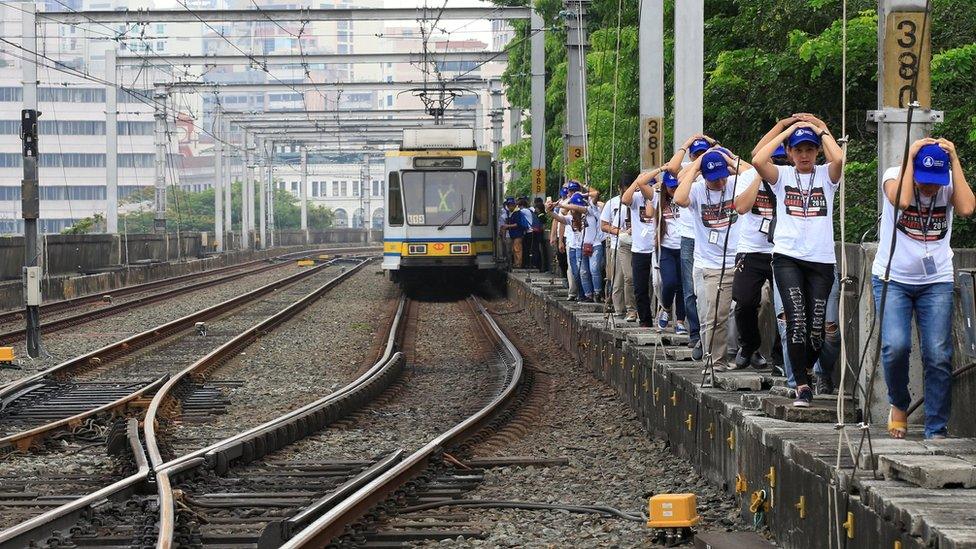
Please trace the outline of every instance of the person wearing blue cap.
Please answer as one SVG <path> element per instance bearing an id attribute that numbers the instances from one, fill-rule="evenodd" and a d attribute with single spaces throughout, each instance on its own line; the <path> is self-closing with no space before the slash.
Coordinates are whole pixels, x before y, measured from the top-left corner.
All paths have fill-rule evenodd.
<path id="1" fill-rule="evenodd" d="M 629 207 L 631 212 L 631 243 L 632 273 L 639 327 L 650 328 L 653 324 L 653 313 L 651 307 L 651 298 L 653 294 L 652 261 L 655 243 L 655 214 L 653 204 L 653 184 L 663 169 L 659 167 L 652 170 L 643 172 L 638 176 L 621 196 L 621 203 Z"/>
<path id="2" fill-rule="evenodd" d="M 574 192 L 568 200 L 562 201 L 559 205 L 561 211 L 567 211 L 568 216 L 553 211 L 552 217 L 572 230 L 572 235 L 567 239 L 568 261 L 578 289 L 577 300 L 588 302 L 596 302 L 602 297 L 602 281 L 603 243 L 599 220 L 600 210 L 594 201 L 598 191 L 589 191 L 588 193 Z"/>
<path id="3" fill-rule="evenodd" d="M 728 321 L 732 303 L 731 286 L 739 230 L 738 215 L 734 206 L 734 198 L 741 173 L 751 168 L 749 164 L 713 147 L 697 158 L 688 169 L 683 170 L 673 199 L 676 204 L 688 208 L 695 231 L 695 255 L 694 262 L 696 289 L 701 327 L 701 339 L 705 357 L 710 357 L 713 372 L 721 372 L 727 368 L 727 347 Z"/>
<path id="4" fill-rule="evenodd" d="M 797 387 L 794 407 L 809 407 L 813 399 L 811 369 L 819 359 L 824 346 L 827 303 L 834 280 L 835 257 L 833 227 L 833 203 L 844 169 L 844 154 L 824 122 L 806 112 L 793 115 L 795 121 L 759 148 L 753 158 L 754 165 L 762 179 L 768 182 L 776 197 L 776 222 L 773 246 L 773 275 L 786 317 L 787 349 Z M 793 165 L 780 167 L 773 162 L 772 156 L 783 141 L 787 143 L 787 153 Z M 822 376 L 831 377 L 830 365 L 821 362 Z M 827 159 L 826 163 L 816 164 L 821 151 Z"/>
<path id="5" fill-rule="evenodd" d="M 686 313 L 682 285 L 681 244 L 680 225 L 680 208 L 672 199 L 680 181 L 666 168 L 661 174 L 660 181 L 654 188 L 653 205 L 656 213 L 658 248 L 657 261 L 660 274 L 660 292 L 662 307 L 657 323 L 660 331 L 667 327 L 673 312 L 675 334 L 688 334 L 685 324 Z"/>
<path id="6" fill-rule="evenodd" d="M 912 400 L 909 391 L 909 358 L 913 341 L 912 321 L 915 317 L 923 364 L 924 438 L 945 438 L 949 419 L 953 352 L 952 327 L 954 274 L 950 241 L 954 216 L 971 216 L 976 208 L 976 197 L 968 184 L 954 144 L 948 140 L 925 138 L 912 144 L 903 174 L 900 166 L 891 167 L 884 172 L 879 191 L 883 196 L 879 246 L 872 269 L 872 283 L 876 312 L 880 319 L 881 359 L 891 407 L 888 420 L 889 435 L 903 439 L 908 429 L 907 412 Z M 888 280 L 883 313 L 881 307 L 885 276 Z M 894 237 L 895 253 L 891 252 Z"/>
<path id="7" fill-rule="evenodd" d="M 520 220 L 521 216 L 519 212 L 515 198 L 510 196 L 505 198 L 503 203 L 506 209 L 507 214 L 505 222 L 502 228 L 508 232 L 509 239 L 511 243 L 510 264 L 510 268 L 521 268 L 522 262 L 522 242 L 524 234 L 523 225 Z"/>

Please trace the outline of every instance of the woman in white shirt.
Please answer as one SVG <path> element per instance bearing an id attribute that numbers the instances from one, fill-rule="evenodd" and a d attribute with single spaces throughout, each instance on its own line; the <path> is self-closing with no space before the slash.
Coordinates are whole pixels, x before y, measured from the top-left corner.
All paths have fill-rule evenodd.
<path id="1" fill-rule="evenodd" d="M 844 168 L 844 154 L 824 123 L 812 115 L 801 113 L 793 116 L 798 120 L 760 148 L 755 154 L 753 163 L 760 176 L 769 183 L 777 199 L 772 264 L 777 289 L 783 302 L 787 325 L 787 348 L 797 386 L 797 396 L 794 406 L 809 407 L 813 398 L 810 372 L 820 356 L 824 341 L 826 306 L 834 278 L 835 259 L 833 228 L 833 202 Z M 779 143 L 785 141 L 792 166 L 776 166 L 771 158 Z M 816 163 L 821 150 L 828 161 L 823 164 Z M 832 373 L 824 370 L 823 375 L 829 377 Z"/>

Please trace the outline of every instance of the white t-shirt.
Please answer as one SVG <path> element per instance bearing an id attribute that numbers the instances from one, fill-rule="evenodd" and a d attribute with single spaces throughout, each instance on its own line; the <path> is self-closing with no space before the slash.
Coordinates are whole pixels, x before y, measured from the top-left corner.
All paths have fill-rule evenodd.
<path id="1" fill-rule="evenodd" d="M 679 238 L 681 237 L 695 239 L 695 232 L 693 220 L 693 216 L 686 207 L 679 207 L 679 217 L 678 228 Z M 704 182 L 703 178 L 700 174 L 696 177 L 695 182 Z M 686 161 L 681 163 L 683 168 L 691 164 L 691 162 Z"/>
<path id="2" fill-rule="evenodd" d="M 637 253 L 650 253 L 654 250 L 655 242 L 655 222 L 653 217 L 649 217 L 645 215 L 645 199 L 639 188 L 634 193 L 632 202 L 630 207 L 631 211 L 632 243 L 632 252 Z"/>
<path id="3" fill-rule="evenodd" d="M 661 240 L 661 246 L 670 249 L 680 249 L 681 245 L 681 210 L 687 210 L 687 208 L 681 208 L 672 201 L 668 200 L 668 206 L 661 213 L 664 223 L 664 234 Z M 660 193 L 656 192 L 653 197 L 653 203 L 656 210 L 658 209 L 661 198 L 661 193 L 666 193 L 667 189 L 662 189 Z"/>
<path id="4" fill-rule="evenodd" d="M 770 183 L 777 198 L 773 253 L 811 262 L 830 264 L 836 264 L 833 231 L 833 202 L 838 185 L 829 179 L 829 164 L 816 165 L 813 174 L 799 174 L 793 166 L 776 166 L 779 172 L 778 180 Z"/>
<path id="5" fill-rule="evenodd" d="M 600 210 L 596 205 L 591 203 L 586 214 L 581 217 L 580 228 L 577 230 L 573 225 L 573 212 L 567 210 L 564 216 L 556 212 L 555 216 L 566 224 L 566 231 L 567 247 L 574 249 L 579 249 L 585 243 L 597 246 L 602 245 L 605 233 L 600 230 L 599 221 Z"/>
<path id="6" fill-rule="evenodd" d="M 630 208 L 625 206 L 621 209 L 621 198 L 619 195 L 610 199 L 604 206 L 600 216 L 601 226 L 602 228 L 602 222 L 607 222 L 611 227 L 622 228 L 625 232 L 630 226 Z M 609 237 L 608 245 L 615 248 L 617 245 L 617 235 L 610 233 L 606 233 Z"/>
<path id="7" fill-rule="evenodd" d="M 953 217 L 953 208 L 950 198 L 954 187 L 950 176 L 950 185 L 940 188 L 932 199 L 916 193 L 910 206 L 899 212 L 896 236 L 896 250 L 891 264 L 890 279 L 903 284 L 926 284 L 944 282 L 954 282 L 953 252 L 950 246 Z M 884 182 L 895 179 L 896 186 L 901 167 L 896 166 L 885 170 L 881 183 L 882 201 L 882 214 L 879 245 L 872 269 L 872 275 L 883 277 L 888 261 L 891 243 L 891 235 L 894 222 L 894 207 L 884 194 Z M 923 259 L 927 256 L 931 257 L 931 272 L 927 275 Z"/>
<path id="8" fill-rule="evenodd" d="M 775 195 L 770 192 L 772 188 L 760 182 L 756 201 L 750 210 L 741 216 L 737 253 L 772 253 L 773 244 L 769 242 L 767 237 L 769 225 L 775 214 Z M 758 178 L 758 172 L 753 168 L 740 175 L 736 193 L 736 199 Z M 765 228 L 766 232 L 760 230 Z"/>
<path id="9" fill-rule="evenodd" d="M 692 213 L 695 235 L 694 268 L 719 269 L 723 266 L 723 250 L 725 251 L 724 264 L 728 269 L 735 265 L 735 255 L 738 243 L 739 231 L 738 215 L 734 209 L 735 177 L 728 177 L 725 188 L 719 191 L 709 190 L 704 182 L 697 181 L 692 184 L 688 209 Z"/>

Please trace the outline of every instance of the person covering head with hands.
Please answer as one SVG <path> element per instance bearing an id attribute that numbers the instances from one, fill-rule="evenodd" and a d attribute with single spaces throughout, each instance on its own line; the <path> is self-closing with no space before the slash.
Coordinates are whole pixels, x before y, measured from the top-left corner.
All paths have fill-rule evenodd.
<path id="1" fill-rule="evenodd" d="M 628 322 L 635 322 L 637 317 L 632 268 L 631 208 L 621 202 L 622 196 L 631 185 L 637 175 L 629 171 L 623 171 L 618 182 L 620 194 L 606 202 L 600 217 L 602 231 L 610 236 L 607 241 L 606 259 L 607 276 L 612 290 L 612 301 L 614 313 Z"/>
<path id="2" fill-rule="evenodd" d="M 679 183 L 678 179 L 666 169 L 661 173 L 660 182 L 655 185 L 653 203 L 656 214 L 658 246 L 658 255 L 657 259 L 661 283 L 660 293 L 662 308 L 657 327 L 662 330 L 666 328 L 673 314 L 675 322 L 674 329 L 676 334 L 688 334 L 685 324 L 686 313 L 682 283 L 680 220 L 680 207 L 674 202 L 673 197 Z"/>
<path id="3" fill-rule="evenodd" d="M 631 228 L 632 273 L 639 326 L 650 328 L 653 322 L 653 314 L 651 308 L 651 296 L 653 292 L 652 274 L 651 270 L 655 239 L 655 213 L 653 205 L 653 190 L 652 185 L 663 169 L 661 167 L 640 174 L 621 196 L 621 203 L 630 208 Z"/>
<path id="4" fill-rule="evenodd" d="M 797 386 L 796 407 L 809 407 L 812 401 L 811 370 L 820 356 L 824 341 L 827 302 L 834 277 L 835 258 L 833 228 L 833 201 L 843 174 L 845 158 L 842 150 L 823 121 L 806 112 L 793 115 L 794 122 L 783 129 L 784 121 L 777 123 L 778 134 L 756 150 L 753 163 L 761 178 L 769 183 L 776 198 L 776 221 L 773 249 L 773 274 L 786 316 L 786 345 Z M 792 166 L 777 166 L 772 157 L 779 144 L 784 141 Z M 826 158 L 826 163 L 817 164 L 821 151 Z M 822 374 L 828 377 L 833 373 L 825 370 Z"/>
<path id="5" fill-rule="evenodd" d="M 738 241 L 738 214 L 734 207 L 735 188 L 740 171 L 747 171 L 751 166 L 723 149 L 713 147 L 699 157 L 682 172 L 679 185 L 674 194 L 674 203 L 688 209 L 695 233 L 694 276 L 698 301 L 698 311 L 701 322 L 701 338 L 705 355 L 710 356 L 714 372 L 727 369 L 727 326 L 731 303 L 731 272 L 735 259 L 735 252 Z"/>
<path id="6" fill-rule="evenodd" d="M 568 199 L 561 201 L 558 205 L 560 214 L 555 211 L 555 204 L 551 203 L 547 204 L 547 210 L 553 210 L 552 217 L 572 231 L 567 239 L 568 259 L 569 265 L 578 289 L 577 300 L 591 302 L 600 297 L 602 290 L 602 275 L 601 271 L 603 258 L 602 234 L 598 220 L 600 212 L 595 202 L 598 191 L 592 190 L 585 194 L 576 190 Z"/>
<path id="7" fill-rule="evenodd" d="M 909 390 L 909 357 L 912 345 L 912 319 L 916 318 L 916 325 L 922 356 L 925 418 L 924 434 L 926 438 L 945 438 L 949 419 L 953 356 L 952 315 L 954 308 L 952 251 L 950 243 L 954 216 L 971 216 L 976 208 L 976 197 L 968 184 L 954 144 L 948 140 L 925 138 L 912 143 L 904 172 L 899 165 L 884 171 L 879 191 L 883 196 L 879 247 L 872 269 L 872 284 L 877 316 L 882 317 L 880 331 L 881 357 L 890 405 L 888 428 L 891 437 L 903 438 L 907 431 L 907 410 L 912 402 Z M 888 280 L 883 313 L 880 309 L 885 276 Z M 895 254 L 891 254 L 892 238 L 895 238 Z"/>

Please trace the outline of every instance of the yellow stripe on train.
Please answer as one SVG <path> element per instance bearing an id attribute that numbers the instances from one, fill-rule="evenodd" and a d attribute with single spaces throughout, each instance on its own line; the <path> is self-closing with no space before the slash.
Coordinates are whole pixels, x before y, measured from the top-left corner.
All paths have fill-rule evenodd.
<path id="1" fill-rule="evenodd" d="M 481 240 L 472 242 L 410 242 L 388 241 L 384 242 L 384 254 L 398 254 L 402 256 L 442 257 L 453 256 L 468 256 L 493 252 L 493 244 L 491 240 Z"/>

